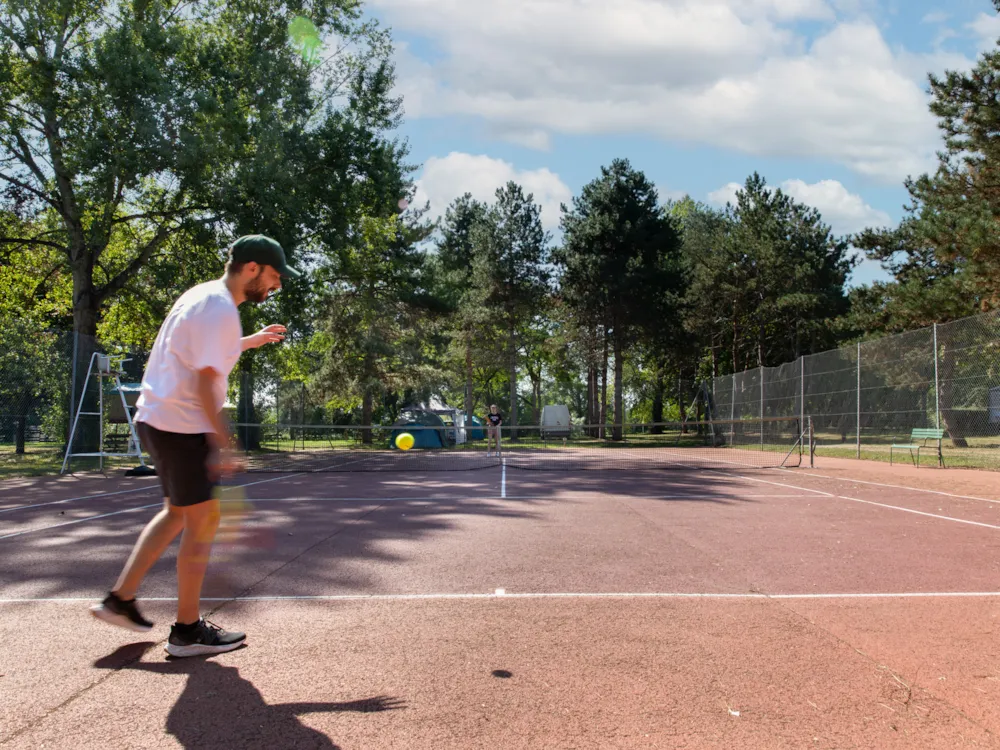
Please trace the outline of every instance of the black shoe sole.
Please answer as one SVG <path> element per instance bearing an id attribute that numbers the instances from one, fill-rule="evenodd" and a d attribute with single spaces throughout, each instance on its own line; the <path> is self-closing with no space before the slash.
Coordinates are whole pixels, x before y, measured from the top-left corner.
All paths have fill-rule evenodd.
<path id="1" fill-rule="evenodd" d="M 91 606 L 90 613 L 97 619 L 112 625 L 136 632 L 144 633 L 148 632 L 152 629 L 152 625 L 144 625 L 134 622 L 124 614 L 114 612 L 106 607 L 102 604 Z"/>
<path id="2" fill-rule="evenodd" d="M 187 645 L 180 645 L 167 642 L 164 650 L 170 655 L 179 658 L 223 653 L 235 650 L 245 645 L 245 639 L 233 643 L 213 645 L 200 644 L 196 643 Z"/>

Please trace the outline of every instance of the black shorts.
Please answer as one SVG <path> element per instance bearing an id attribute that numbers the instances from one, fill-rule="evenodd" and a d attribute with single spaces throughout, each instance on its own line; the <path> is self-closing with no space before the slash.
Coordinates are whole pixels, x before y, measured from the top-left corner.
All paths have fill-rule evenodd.
<path id="1" fill-rule="evenodd" d="M 211 450 L 206 434 L 186 434 L 162 431 L 143 422 L 136 422 L 136 427 L 141 444 L 150 454 L 166 498 L 175 506 L 192 506 L 212 499 L 216 484 L 210 477 L 208 466 Z"/>

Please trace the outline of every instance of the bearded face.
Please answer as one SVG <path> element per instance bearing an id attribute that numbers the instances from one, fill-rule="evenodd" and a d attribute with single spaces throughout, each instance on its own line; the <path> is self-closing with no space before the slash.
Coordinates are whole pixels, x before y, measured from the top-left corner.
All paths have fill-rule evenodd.
<path id="1" fill-rule="evenodd" d="M 250 279 L 246 283 L 244 290 L 245 295 L 248 300 L 258 304 L 265 302 L 271 293 L 281 288 L 280 275 L 272 267 L 262 265 L 257 267 L 257 273 Z"/>

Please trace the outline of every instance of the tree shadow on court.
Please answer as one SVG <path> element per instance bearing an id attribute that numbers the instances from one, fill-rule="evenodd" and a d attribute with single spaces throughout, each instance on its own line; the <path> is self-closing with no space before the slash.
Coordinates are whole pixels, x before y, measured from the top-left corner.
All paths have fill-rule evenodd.
<path id="1" fill-rule="evenodd" d="M 300 748 L 339 750 L 338 746 L 322 733 L 303 724 L 299 719 L 304 714 L 342 712 L 375 713 L 406 708 L 404 702 L 392 697 L 380 696 L 345 702 L 319 702 L 268 704 L 256 686 L 241 676 L 237 667 L 226 665 L 207 657 L 195 657 L 148 662 L 140 660 L 154 643 L 145 642 L 126 645 L 93 663 L 97 669 L 136 670 L 158 675 L 187 675 L 185 688 L 167 715 L 165 731 L 176 739 L 183 748 L 205 750 L 216 748 Z"/>
<path id="2" fill-rule="evenodd" d="M 749 495 L 746 480 L 727 472 L 666 470 L 637 472 L 583 471 L 573 473 L 507 470 L 505 499 L 500 497 L 500 469 L 489 472 L 445 472 L 417 475 L 395 472 L 292 475 L 249 474 L 236 478 L 238 483 L 252 483 L 245 491 L 253 506 L 242 531 L 247 533 L 231 550 L 218 539 L 203 596 L 216 599 L 261 593 L 261 583 L 290 596 L 338 593 L 398 593 L 390 588 L 380 590 L 372 565 L 398 567 L 409 562 L 417 543 L 451 543 L 457 553 L 468 556 L 470 570 L 478 556 L 475 548 L 462 549 L 460 541 L 470 526 L 477 531 L 494 528 L 477 519 L 509 521 L 516 536 L 519 523 L 546 523 L 553 507 L 615 508 L 616 498 L 637 498 L 709 508 L 760 502 Z M 0 592 L 9 597 L 43 598 L 88 595 L 99 599 L 114 582 L 142 526 L 157 512 L 159 501 L 155 488 L 152 496 L 121 495 L 0 515 L 0 532 L 26 530 L 25 535 L 1 540 L 8 554 L 0 558 Z M 175 542 L 143 583 L 139 598 L 176 596 Z M 562 515 L 563 522 L 578 523 L 585 533 L 590 511 L 574 516 Z M 471 575 L 463 588 L 481 583 Z"/>

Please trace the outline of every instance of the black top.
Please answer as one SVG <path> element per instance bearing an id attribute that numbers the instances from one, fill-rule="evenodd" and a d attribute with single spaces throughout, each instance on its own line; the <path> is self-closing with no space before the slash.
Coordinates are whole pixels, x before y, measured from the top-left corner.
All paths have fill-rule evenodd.
<path id="1" fill-rule="evenodd" d="M 501 414 L 497 413 L 487 412 L 486 418 L 492 426 L 499 426 L 502 422 L 502 418 Z"/>

